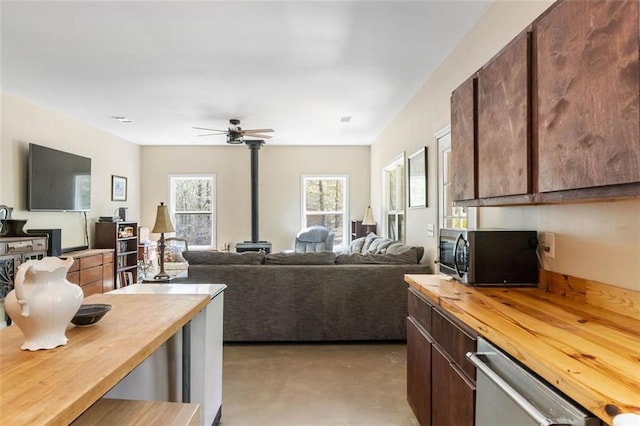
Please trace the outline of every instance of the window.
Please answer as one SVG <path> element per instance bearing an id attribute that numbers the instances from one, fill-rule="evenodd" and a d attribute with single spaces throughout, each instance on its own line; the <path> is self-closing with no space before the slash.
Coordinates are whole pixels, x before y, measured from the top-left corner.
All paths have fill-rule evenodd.
<path id="1" fill-rule="evenodd" d="M 340 250 L 346 248 L 348 234 L 347 229 L 347 219 L 348 215 L 347 206 L 347 176 L 302 176 L 302 195 L 303 199 L 302 208 L 302 228 L 318 225 L 326 226 L 335 233 L 334 244 L 334 250 Z"/>
<path id="2" fill-rule="evenodd" d="M 384 190 L 383 198 L 384 202 L 384 210 L 386 217 L 386 236 L 391 239 L 404 242 L 405 238 L 404 223 L 405 187 L 405 164 L 404 153 L 386 167 L 383 172 Z"/>
<path id="3" fill-rule="evenodd" d="M 439 220 L 439 228 L 461 228 L 476 227 L 476 208 L 455 207 L 452 198 L 451 173 L 451 137 L 450 128 L 448 127 L 436 134 L 438 146 L 438 168 Z"/>
<path id="4" fill-rule="evenodd" d="M 187 240 L 190 247 L 216 247 L 215 222 L 215 175 L 184 175 L 182 176 L 170 176 L 170 208 L 176 236 Z"/>

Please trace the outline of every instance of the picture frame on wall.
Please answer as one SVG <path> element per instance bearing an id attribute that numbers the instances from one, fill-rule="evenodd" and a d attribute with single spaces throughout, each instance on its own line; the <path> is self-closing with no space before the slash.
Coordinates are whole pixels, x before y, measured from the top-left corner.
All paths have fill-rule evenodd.
<path id="1" fill-rule="evenodd" d="M 415 153 L 408 157 L 408 208 L 424 208 L 428 207 L 428 201 L 427 160 L 427 147 L 425 146 Z"/>
<path id="2" fill-rule="evenodd" d="M 127 178 L 122 176 L 112 175 L 112 180 L 111 201 L 127 201 Z"/>

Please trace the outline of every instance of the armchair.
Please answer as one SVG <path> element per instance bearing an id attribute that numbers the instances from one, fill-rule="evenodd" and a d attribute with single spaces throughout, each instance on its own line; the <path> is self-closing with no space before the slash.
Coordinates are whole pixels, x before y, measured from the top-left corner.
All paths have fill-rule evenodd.
<path id="1" fill-rule="evenodd" d="M 335 236 L 335 233 L 328 228 L 323 226 L 313 226 L 304 229 L 299 232 L 296 237 L 294 252 L 301 252 L 333 251 L 333 244 Z"/>

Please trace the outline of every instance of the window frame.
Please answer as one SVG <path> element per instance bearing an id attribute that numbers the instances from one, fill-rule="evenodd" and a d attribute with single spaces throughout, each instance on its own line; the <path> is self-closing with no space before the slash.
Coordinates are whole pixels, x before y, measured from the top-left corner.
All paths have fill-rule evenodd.
<path id="1" fill-rule="evenodd" d="M 334 241 L 333 251 L 338 251 L 346 249 L 349 243 L 349 176 L 346 174 L 303 174 L 301 177 L 301 207 L 300 224 L 302 229 L 308 227 L 307 222 L 307 215 L 311 213 L 314 214 L 340 214 L 339 211 L 308 212 L 306 209 L 306 180 L 343 180 L 343 192 L 344 196 L 343 203 L 342 220 L 343 235 L 342 244 L 336 245 Z"/>
<path id="2" fill-rule="evenodd" d="M 384 236 L 404 243 L 406 239 L 406 180 L 407 169 L 406 164 L 406 154 L 403 150 L 402 153 L 390 161 L 382 170 L 382 180 L 383 184 L 382 188 L 383 226 Z M 401 171 L 397 172 L 395 194 L 396 192 L 395 209 L 391 209 L 391 198 L 390 181 L 389 177 L 391 172 L 395 171 L 399 166 Z M 396 235 L 392 235 L 389 224 L 392 217 L 395 218 L 395 227 L 393 231 Z"/>
<path id="3" fill-rule="evenodd" d="M 207 213 L 211 213 L 212 227 L 210 241 L 210 245 L 197 245 L 189 242 L 189 249 L 200 249 L 202 250 L 215 249 L 217 245 L 217 216 L 216 212 L 217 208 L 217 181 L 216 174 L 170 174 L 168 177 L 168 196 L 169 202 L 168 204 L 170 216 L 175 228 L 177 225 L 176 219 L 175 198 L 175 190 L 174 183 L 176 179 L 211 179 L 212 183 L 212 206 L 210 212 L 204 211 L 194 211 L 188 213 L 198 213 L 202 214 Z M 175 232 L 170 235 L 175 236 Z"/>

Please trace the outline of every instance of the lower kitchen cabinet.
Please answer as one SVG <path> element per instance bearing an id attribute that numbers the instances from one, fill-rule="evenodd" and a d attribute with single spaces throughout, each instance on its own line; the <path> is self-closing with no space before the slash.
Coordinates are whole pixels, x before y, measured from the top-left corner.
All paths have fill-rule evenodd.
<path id="1" fill-rule="evenodd" d="M 411 287 L 408 291 L 409 315 L 407 319 L 407 400 L 421 426 L 429 425 L 440 426 L 470 426 L 474 425 L 475 405 L 475 371 L 464 357 L 465 352 L 476 350 L 476 334 L 447 313 L 436 307 Z"/>
<path id="2" fill-rule="evenodd" d="M 431 424 L 439 426 L 453 426 L 474 425 L 475 384 L 466 376 L 438 345 L 432 345 L 431 362 L 432 390 L 431 394 L 432 402 L 432 409 Z"/>
<path id="3" fill-rule="evenodd" d="M 432 343 L 430 337 L 422 331 L 420 326 L 415 323 L 413 319 L 407 318 L 407 341 L 412 343 L 407 345 L 407 396 L 408 402 L 416 417 L 421 425 L 430 424 L 431 418 L 431 368 L 424 367 L 431 364 L 431 359 Z"/>

